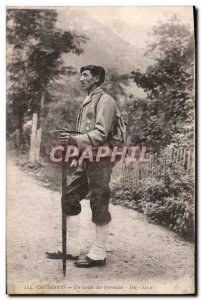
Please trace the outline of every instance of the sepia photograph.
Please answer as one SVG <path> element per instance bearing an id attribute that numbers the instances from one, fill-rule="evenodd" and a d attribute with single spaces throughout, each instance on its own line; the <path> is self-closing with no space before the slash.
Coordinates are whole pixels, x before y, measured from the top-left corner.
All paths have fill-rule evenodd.
<path id="1" fill-rule="evenodd" d="M 196 209 L 195 174 L 196 108 L 195 86 L 196 80 L 196 8 L 191 6 L 6 6 L 6 294 L 14 295 L 196 295 Z"/>

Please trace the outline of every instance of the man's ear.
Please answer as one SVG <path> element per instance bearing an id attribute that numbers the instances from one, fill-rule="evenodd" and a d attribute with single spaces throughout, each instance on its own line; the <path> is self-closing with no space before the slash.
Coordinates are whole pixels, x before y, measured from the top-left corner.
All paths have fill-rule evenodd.
<path id="1" fill-rule="evenodd" d="M 100 79 L 100 75 L 96 75 L 95 78 L 95 82 L 98 83 L 99 83 Z"/>

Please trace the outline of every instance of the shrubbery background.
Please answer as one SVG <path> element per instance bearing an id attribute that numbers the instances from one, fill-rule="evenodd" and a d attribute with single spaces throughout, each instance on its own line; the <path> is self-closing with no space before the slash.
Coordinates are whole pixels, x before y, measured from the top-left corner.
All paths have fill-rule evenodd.
<path id="1" fill-rule="evenodd" d="M 194 240 L 195 214 L 194 191 L 194 182 L 192 174 L 187 174 L 183 167 L 183 166 L 172 169 L 172 165 L 166 165 L 165 172 L 153 178 L 150 176 L 140 181 L 137 187 L 131 187 L 131 183 L 127 182 L 122 184 L 121 182 L 115 181 L 112 188 L 112 198 L 111 202 L 116 205 L 121 205 L 128 208 L 136 210 L 146 215 L 150 221 L 159 224 L 166 226 L 180 235 L 185 238 L 192 241 Z"/>

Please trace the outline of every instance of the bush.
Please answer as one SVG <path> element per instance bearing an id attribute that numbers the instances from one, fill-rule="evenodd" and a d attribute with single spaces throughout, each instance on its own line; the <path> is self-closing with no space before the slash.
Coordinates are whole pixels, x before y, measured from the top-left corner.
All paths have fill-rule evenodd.
<path id="1" fill-rule="evenodd" d="M 194 186 L 192 176 L 186 174 L 179 169 L 173 171 L 171 170 L 167 171 L 164 175 L 159 178 L 151 178 L 141 181 L 140 185 L 132 190 L 127 187 L 118 186 L 113 188 L 112 195 L 112 203 L 121 205 L 138 211 L 145 214 L 152 222 L 164 225 L 186 239 L 193 241 L 194 239 Z"/>

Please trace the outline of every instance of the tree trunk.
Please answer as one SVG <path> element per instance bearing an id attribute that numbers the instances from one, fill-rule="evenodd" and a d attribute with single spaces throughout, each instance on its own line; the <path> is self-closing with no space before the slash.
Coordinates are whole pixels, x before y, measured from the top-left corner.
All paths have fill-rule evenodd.
<path id="1" fill-rule="evenodd" d="M 35 162 L 35 147 L 37 132 L 38 115 L 37 113 L 33 113 L 32 122 L 32 128 L 31 135 L 30 146 L 29 161 L 33 163 Z"/>
<path id="2" fill-rule="evenodd" d="M 23 137 L 23 118 L 20 114 L 20 116 L 18 116 L 18 127 L 15 132 L 14 134 L 15 138 L 15 146 L 18 153 L 19 154 L 21 154 L 23 147 L 24 140 Z"/>
<path id="3" fill-rule="evenodd" d="M 45 96 L 43 92 L 41 98 L 40 112 L 38 113 L 33 113 L 32 124 L 31 138 L 30 145 L 29 162 L 34 163 L 39 162 L 40 158 L 41 136 L 42 138 L 42 126 L 43 116 L 44 100 Z"/>

